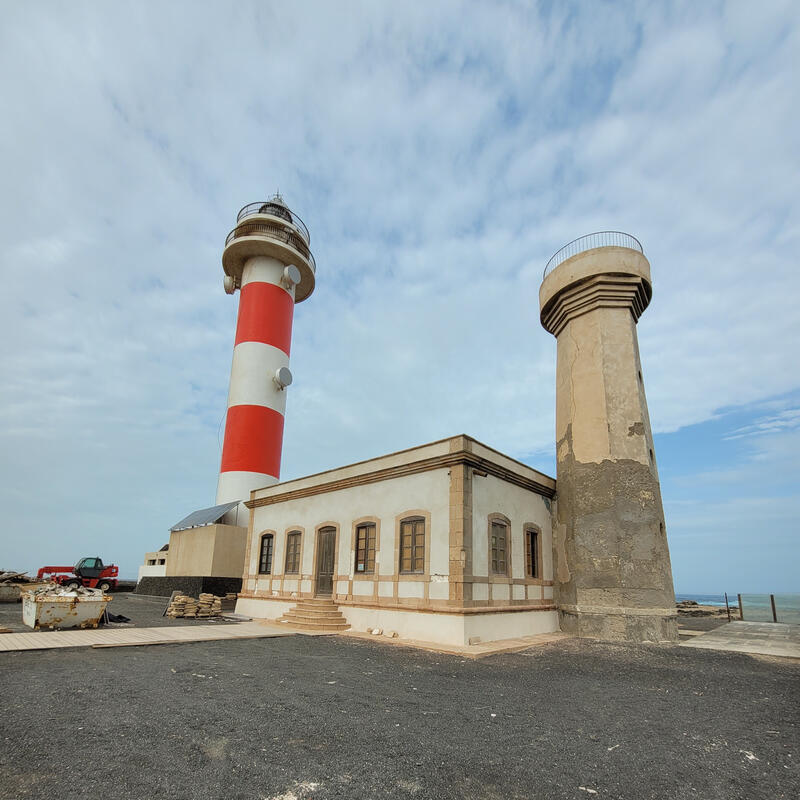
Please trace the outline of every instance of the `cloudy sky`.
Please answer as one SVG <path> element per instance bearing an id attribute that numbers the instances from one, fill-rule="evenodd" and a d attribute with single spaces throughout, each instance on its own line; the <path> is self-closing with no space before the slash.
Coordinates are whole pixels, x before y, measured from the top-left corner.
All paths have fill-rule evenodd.
<path id="1" fill-rule="evenodd" d="M 289 478 L 463 432 L 553 475 L 555 341 L 538 324 L 537 294 L 544 263 L 563 243 L 590 231 L 619 228 L 639 237 L 653 268 L 654 300 L 638 326 L 677 592 L 800 591 L 798 534 L 800 466 L 800 277 L 800 114 L 797 97 L 800 14 L 796 2 L 391 3 L 261 2 L 6 3 L 0 35 L 1 166 L 0 291 L 0 568 L 31 569 L 98 553 L 133 577 L 145 551 L 162 546 L 171 523 L 214 500 L 237 301 L 222 290 L 221 250 L 239 207 L 279 190 L 309 226 L 318 269 L 316 293 L 296 310 L 282 477 Z"/>

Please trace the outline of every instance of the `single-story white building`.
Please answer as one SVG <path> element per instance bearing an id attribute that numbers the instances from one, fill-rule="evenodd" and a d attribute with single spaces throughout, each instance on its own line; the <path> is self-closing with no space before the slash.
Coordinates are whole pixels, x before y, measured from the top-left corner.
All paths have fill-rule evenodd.
<path id="1" fill-rule="evenodd" d="M 551 507 L 556 480 L 463 435 L 253 491 L 247 505 L 250 511 L 242 589 L 236 611 L 257 618 L 277 619 L 305 598 L 330 598 L 355 631 L 375 627 L 396 631 L 400 637 L 458 645 L 556 631 L 560 628 L 553 598 Z"/>

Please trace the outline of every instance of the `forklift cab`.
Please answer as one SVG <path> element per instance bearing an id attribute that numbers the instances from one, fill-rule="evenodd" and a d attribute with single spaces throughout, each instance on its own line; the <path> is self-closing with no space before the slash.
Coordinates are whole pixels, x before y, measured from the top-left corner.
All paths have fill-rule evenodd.
<path id="1" fill-rule="evenodd" d="M 80 560 L 74 567 L 74 572 L 78 577 L 89 579 L 95 579 L 99 578 L 104 569 L 102 561 L 99 557 L 87 557 Z"/>

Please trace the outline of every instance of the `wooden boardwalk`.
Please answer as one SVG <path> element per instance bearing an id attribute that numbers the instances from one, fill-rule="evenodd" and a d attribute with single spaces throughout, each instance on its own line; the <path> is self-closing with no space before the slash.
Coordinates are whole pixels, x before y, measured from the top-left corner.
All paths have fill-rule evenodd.
<path id="1" fill-rule="evenodd" d="M 207 641 L 264 638 L 293 635 L 294 631 L 257 622 L 244 622 L 233 624 L 214 624 L 140 628 L 102 628 L 94 629 L 0 634 L 0 652 L 79 647 L 111 647 L 198 642 Z"/>

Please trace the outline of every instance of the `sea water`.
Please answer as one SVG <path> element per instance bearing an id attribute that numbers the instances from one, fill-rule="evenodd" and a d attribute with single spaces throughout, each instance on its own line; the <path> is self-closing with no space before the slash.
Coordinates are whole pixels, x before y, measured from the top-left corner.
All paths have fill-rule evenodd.
<path id="1" fill-rule="evenodd" d="M 769 594 L 741 594 L 744 621 L 773 621 L 772 611 Z M 782 593 L 774 595 L 778 622 L 795 623 L 800 623 L 800 593 Z M 725 599 L 723 594 L 705 594 L 691 593 L 689 594 L 676 594 L 676 601 L 687 600 L 693 600 L 702 605 L 716 605 L 725 607 Z M 738 608 L 738 599 L 736 593 L 728 593 L 728 602 L 732 608 Z"/>

